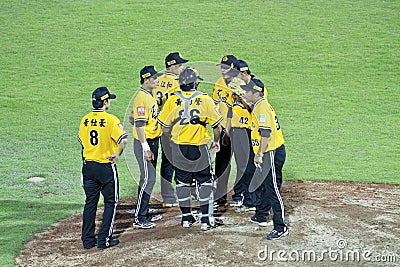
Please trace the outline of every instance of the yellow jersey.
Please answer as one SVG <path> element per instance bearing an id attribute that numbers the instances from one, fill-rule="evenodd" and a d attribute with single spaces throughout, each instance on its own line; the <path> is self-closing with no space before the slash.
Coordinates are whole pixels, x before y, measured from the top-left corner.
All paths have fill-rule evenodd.
<path id="1" fill-rule="evenodd" d="M 161 110 L 165 102 L 168 98 L 170 94 L 176 91 L 180 90 L 178 79 L 177 81 L 178 76 L 174 74 L 169 72 L 165 72 L 164 74 L 159 77 L 158 78 L 158 86 L 153 91 L 153 96 L 157 101 L 158 106 L 159 110 Z"/>
<path id="2" fill-rule="evenodd" d="M 284 140 L 283 135 L 278 119 L 274 110 L 272 106 L 268 102 L 265 98 L 262 98 L 256 102 L 253 107 L 252 116 L 251 139 L 254 153 L 258 153 L 261 138 L 260 129 L 264 129 L 271 130 L 270 137 L 267 148 L 262 153 L 269 151 L 274 150 L 278 148 L 284 144 Z"/>
<path id="3" fill-rule="evenodd" d="M 232 96 L 233 94 L 232 90 L 229 89 L 224 79 L 221 76 L 216 82 L 213 89 L 212 99 L 219 109 L 221 113 L 223 119 L 221 123 L 221 125 L 225 128 L 226 128 L 227 116 L 229 108 L 231 108 L 233 104 L 233 100 Z"/>
<path id="4" fill-rule="evenodd" d="M 110 163 L 109 159 L 106 158 L 118 151 L 118 145 L 122 139 L 126 138 L 127 136 L 120 121 L 116 116 L 107 113 L 102 109 L 96 109 L 82 118 L 79 129 L 78 139 L 82 146 L 83 150 L 83 159 L 87 161 L 94 161 L 100 163 Z"/>
<path id="5" fill-rule="evenodd" d="M 233 100 L 233 104 L 232 109 L 233 115 L 231 121 L 231 127 L 252 129 L 251 128 L 251 114 L 243 104 L 240 98 L 237 94 L 233 94 L 232 98 Z"/>
<path id="6" fill-rule="evenodd" d="M 199 91 L 180 91 L 172 94 L 167 100 L 161 113 L 158 118 L 158 122 L 165 127 L 171 128 L 172 141 L 176 144 L 187 145 L 198 145 L 196 146 L 207 144 L 211 139 L 211 135 L 206 126 L 208 124 L 212 127 L 216 127 L 221 122 L 222 118 L 219 111 L 215 106 L 211 97 L 206 94 Z"/>
<path id="7" fill-rule="evenodd" d="M 141 122 L 145 123 L 144 128 L 146 139 L 153 139 L 157 137 L 161 136 L 162 132 L 161 126 L 157 124 L 158 108 L 157 101 L 150 92 L 142 88 L 141 87 L 135 98 L 133 104 L 133 108 L 130 115 L 134 118 L 134 123 Z M 136 140 L 139 140 L 136 129 L 136 127 L 133 127 L 133 135 Z"/>

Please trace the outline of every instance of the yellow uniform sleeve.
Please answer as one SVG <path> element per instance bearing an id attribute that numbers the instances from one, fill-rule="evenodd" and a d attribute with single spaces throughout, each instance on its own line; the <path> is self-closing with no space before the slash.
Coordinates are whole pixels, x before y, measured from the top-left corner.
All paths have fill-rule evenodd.
<path id="1" fill-rule="evenodd" d="M 162 126 L 166 127 L 170 127 L 171 125 L 171 120 L 173 105 L 173 98 L 175 97 L 172 97 L 172 101 L 166 101 L 164 105 L 163 109 L 159 115 L 157 119 L 157 120 Z"/>
<path id="2" fill-rule="evenodd" d="M 142 92 L 139 92 L 135 98 L 134 100 L 133 109 L 132 111 L 135 122 L 140 121 L 144 122 L 148 122 L 150 114 L 150 110 L 152 106 L 152 105 L 144 95 Z"/>
<path id="3" fill-rule="evenodd" d="M 134 119 L 135 123 L 140 122 L 146 123 L 144 127 L 146 138 L 154 139 L 155 138 L 161 136 L 162 132 L 157 122 L 158 111 L 158 107 L 156 101 L 150 93 L 146 91 L 141 89 L 136 96 L 134 100 L 133 108 L 132 112 Z M 133 126 L 133 132 L 134 138 L 138 140 L 139 138 L 136 130 Z"/>
<path id="4" fill-rule="evenodd" d="M 112 125 L 113 125 L 111 134 L 111 138 L 118 144 L 120 143 L 122 139 L 126 136 L 126 133 L 120 121 L 117 117 L 113 116 L 111 116 L 112 118 Z"/>
<path id="5" fill-rule="evenodd" d="M 206 105 L 206 114 L 202 114 L 205 118 L 205 122 L 211 126 L 213 128 L 219 124 L 222 120 L 223 119 L 219 110 L 211 100 L 210 98 L 205 98 L 203 104 Z"/>

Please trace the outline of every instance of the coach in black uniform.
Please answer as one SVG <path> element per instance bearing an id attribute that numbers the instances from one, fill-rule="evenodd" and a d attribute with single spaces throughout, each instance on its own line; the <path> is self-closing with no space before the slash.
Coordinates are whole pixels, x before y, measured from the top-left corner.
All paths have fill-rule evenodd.
<path id="1" fill-rule="evenodd" d="M 105 112 L 110 106 L 110 99 L 115 99 L 116 95 L 110 93 L 106 87 L 99 87 L 92 93 L 92 99 L 93 111 L 83 117 L 80 124 L 78 139 L 82 146 L 83 167 L 82 168 L 82 180 L 86 198 L 83 214 L 82 233 L 82 240 L 84 249 L 89 249 L 97 245 L 97 249 L 104 249 L 119 244 L 118 238 L 112 238 L 114 223 L 118 201 L 118 175 L 116 167 L 116 163 L 119 157 L 122 153 L 127 141 L 127 136 L 119 120 L 116 116 Z M 104 196 L 104 210 L 101 229 L 100 227 L 96 241 L 95 235 L 95 219 L 100 193 Z"/>

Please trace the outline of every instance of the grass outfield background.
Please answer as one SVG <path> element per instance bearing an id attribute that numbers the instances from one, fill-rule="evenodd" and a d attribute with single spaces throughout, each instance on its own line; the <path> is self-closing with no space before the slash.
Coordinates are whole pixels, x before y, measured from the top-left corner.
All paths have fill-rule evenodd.
<path id="1" fill-rule="evenodd" d="M 85 200 L 80 185 L 80 147 L 75 138 L 80 118 L 90 110 L 90 94 L 98 86 L 106 85 L 119 96 L 112 104 L 110 111 L 122 120 L 132 96 L 139 86 L 138 72 L 145 65 L 154 64 L 161 70 L 164 66 L 164 58 L 169 52 L 178 51 L 192 61 L 218 62 L 223 55 L 231 53 L 248 62 L 252 70 L 267 86 L 270 101 L 276 110 L 285 135 L 288 155 L 284 170 L 284 179 L 299 180 L 352 181 L 400 184 L 399 127 L 400 22 L 399 17 L 400 1 L 276 1 L 243 3 L 235 1 L 217 3 L 206 1 L 187 1 L 183 3 L 170 1 L 135 1 L 131 3 L 124 1 L 14 1 L 2 0 L 0 4 L 1 83 L 2 89 L 0 110 L 1 116 L 0 143 L 1 152 L 0 217 L 0 235 L 0 265 L 13 265 L 13 257 L 34 234 L 42 228 L 81 209 Z M 119 164 L 121 197 L 133 196 L 135 184 L 123 159 Z M 37 184 L 26 181 L 30 176 L 43 176 L 47 180 Z"/>

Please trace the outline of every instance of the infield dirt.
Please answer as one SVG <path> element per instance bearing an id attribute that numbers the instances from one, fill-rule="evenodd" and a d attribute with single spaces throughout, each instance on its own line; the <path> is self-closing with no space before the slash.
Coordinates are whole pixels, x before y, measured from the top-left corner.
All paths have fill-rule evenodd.
<path id="1" fill-rule="evenodd" d="M 129 211 L 134 208 L 135 199 L 122 200 L 118 207 L 114 236 L 120 238 L 121 244 L 102 251 L 96 249 L 84 250 L 80 242 L 81 220 L 82 213 L 78 213 L 45 229 L 26 244 L 24 250 L 15 259 L 16 266 L 198 266 L 400 266 L 400 186 L 377 184 L 306 182 L 283 181 L 282 193 L 285 204 L 285 212 L 290 231 L 289 235 L 281 240 L 269 241 L 265 238 L 272 226 L 260 227 L 250 222 L 249 218 L 254 212 L 236 213 L 229 206 L 219 207 L 216 211 L 217 215 L 224 219 L 225 225 L 205 232 L 200 231 L 200 225 L 196 224 L 188 229 L 180 227 L 179 208 L 160 208 L 160 204 L 153 199 L 152 207 L 158 207 L 164 218 L 157 222 L 157 227 L 149 230 L 136 230 L 132 228 L 132 215 Z M 102 209 L 98 209 L 97 228 L 101 223 Z"/>

